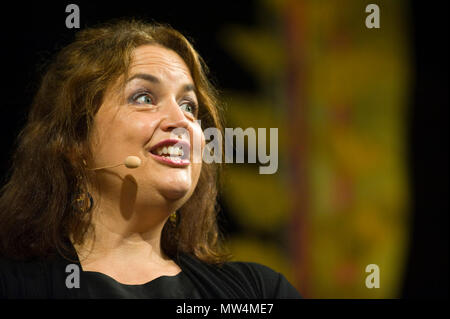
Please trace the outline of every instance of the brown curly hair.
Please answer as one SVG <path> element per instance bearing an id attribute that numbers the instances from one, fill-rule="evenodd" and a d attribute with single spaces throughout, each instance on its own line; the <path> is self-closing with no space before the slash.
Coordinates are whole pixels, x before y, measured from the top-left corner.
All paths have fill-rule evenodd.
<path id="1" fill-rule="evenodd" d="M 89 139 L 94 117 L 102 102 L 105 91 L 110 84 L 128 71 L 133 49 L 146 44 L 158 44 L 174 51 L 185 61 L 193 78 L 199 103 L 199 118 L 206 127 L 223 128 L 218 105 L 217 92 L 207 77 L 208 69 L 203 60 L 185 37 L 170 26 L 131 19 L 110 22 L 78 32 L 74 41 L 59 52 L 48 67 L 32 103 L 26 125 L 19 135 L 8 182 L 2 188 L 0 198 L 0 253 L 15 258 L 44 257 L 57 252 L 64 256 L 71 249 L 68 237 L 75 243 L 82 243 L 91 225 L 91 215 L 89 211 L 82 213 L 73 206 L 80 189 L 86 189 L 89 182 L 93 181 L 93 173 L 85 168 L 82 158 L 90 158 Z M 220 263 L 228 257 L 224 251 L 217 223 L 217 185 L 220 165 L 203 163 L 201 174 L 194 193 L 179 211 L 181 217 L 177 224 L 167 222 L 162 232 L 161 247 L 168 256 L 173 257 L 179 252 L 190 253 L 207 263 Z"/>

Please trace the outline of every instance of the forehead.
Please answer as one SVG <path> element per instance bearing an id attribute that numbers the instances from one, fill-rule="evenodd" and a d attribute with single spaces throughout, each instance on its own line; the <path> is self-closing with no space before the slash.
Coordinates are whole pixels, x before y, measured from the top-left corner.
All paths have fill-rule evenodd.
<path id="1" fill-rule="evenodd" d="M 149 73 L 159 77 L 166 78 L 166 77 L 170 80 L 178 79 L 192 82 L 192 78 L 189 69 L 183 59 L 174 51 L 158 45 L 145 45 L 136 48 L 133 52 L 130 67 L 130 75 L 138 73 Z"/>

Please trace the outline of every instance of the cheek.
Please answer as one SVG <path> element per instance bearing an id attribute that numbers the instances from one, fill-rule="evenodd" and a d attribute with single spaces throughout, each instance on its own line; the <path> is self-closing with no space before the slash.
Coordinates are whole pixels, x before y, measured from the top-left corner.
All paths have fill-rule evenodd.
<path id="1" fill-rule="evenodd" d="M 142 141 L 140 142 L 144 143 L 150 139 L 155 129 L 155 123 L 148 121 L 140 119 L 127 124 L 131 132 L 130 133 L 130 137 L 137 137 Z"/>
<path id="2" fill-rule="evenodd" d="M 202 160 L 202 156 L 205 145 L 205 137 L 201 128 L 199 125 L 194 125 L 191 131 L 191 133 L 193 137 L 191 143 L 193 143 L 193 155 L 194 163 L 200 163 L 201 165 Z"/>
<path id="3" fill-rule="evenodd" d="M 195 188 L 199 178 L 201 172 L 203 159 L 202 157 L 204 148 L 205 146 L 205 137 L 203 132 L 200 126 L 197 125 L 193 130 L 194 138 L 197 142 L 198 146 L 197 145 L 197 150 L 194 150 L 194 160 L 192 164 L 192 179 L 194 188 Z"/>
<path id="4" fill-rule="evenodd" d="M 196 187 L 201 173 L 202 167 L 202 163 L 200 162 L 201 163 L 193 164 L 192 178 L 193 186 L 194 189 Z"/>
<path id="5" fill-rule="evenodd" d="M 126 116 L 120 117 L 118 113 L 116 116 L 107 118 L 107 117 L 96 119 L 92 132 L 92 149 L 98 161 L 103 162 L 109 162 L 113 160 L 119 161 L 122 157 L 130 155 L 139 155 L 143 145 L 147 143 L 153 134 L 155 125 L 155 121 L 151 121 L 141 117 Z"/>
<path id="6" fill-rule="evenodd" d="M 158 119 L 152 117 L 144 116 L 138 113 L 139 116 L 131 116 L 122 118 L 115 126 L 111 132 L 111 136 L 115 136 L 116 141 L 120 141 L 119 148 L 125 148 L 129 147 L 134 148 L 139 147 L 139 148 L 148 143 L 152 136 L 158 123 Z M 106 138 L 110 138 L 109 136 Z"/>

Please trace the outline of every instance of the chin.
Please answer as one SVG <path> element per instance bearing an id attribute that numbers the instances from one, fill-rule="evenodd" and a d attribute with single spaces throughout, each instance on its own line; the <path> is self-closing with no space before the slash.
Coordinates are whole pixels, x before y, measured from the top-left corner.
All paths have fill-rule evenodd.
<path id="1" fill-rule="evenodd" d="M 173 182 L 164 184 L 163 185 L 159 185 L 159 193 L 166 199 L 172 201 L 180 200 L 188 196 L 191 192 L 192 184 L 189 182 L 182 182 L 178 181 L 177 183 Z"/>
<path id="2" fill-rule="evenodd" d="M 165 189 L 160 191 L 160 192 L 163 196 L 165 198 L 168 200 L 173 201 L 180 200 L 186 197 L 189 193 L 189 189 L 176 188 L 172 188 L 170 189 Z"/>

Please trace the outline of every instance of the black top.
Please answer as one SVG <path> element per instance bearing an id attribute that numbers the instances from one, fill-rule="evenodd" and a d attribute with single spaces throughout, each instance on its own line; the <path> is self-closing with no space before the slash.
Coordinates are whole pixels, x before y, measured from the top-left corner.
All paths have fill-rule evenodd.
<path id="1" fill-rule="evenodd" d="M 60 256 L 44 260 L 22 261 L 15 261 L 0 257 L 0 298 L 144 298 L 187 299 L 191 298 L 246 299 L 275 298 L 302 298 L 299 294 L 283 275 L 265 266 L 256 263 L 242 262 L 228 262 L 218 266 L 205 263 L 190 255 L 182 254 L 175 261 L 182 270 L 179 274 L 172 276 L 163 276 L 141 285 L 128 285 L 120 283 L 107 275 L 97 272 L 83 271 L 78 259 L 75 254 L 75 262 L 68 261 Z"/>
<path id="2" fill-rule="evenodd" d="M 88 293 L 84 296 L 87 298 L 123 298 L 132 299 L 136 298 L 143 299 L 149 298 L 160 299 L 199 299 L 201 296 L 196 289 L 188 277 L 182 272 L 174 276 L 161 276 L 147 283 L 139 285 L 130 285 L 119 283 L 114 279 L 103 273 L 87 271 L 83 273 L 83 282 L 88 284 Z"/>

